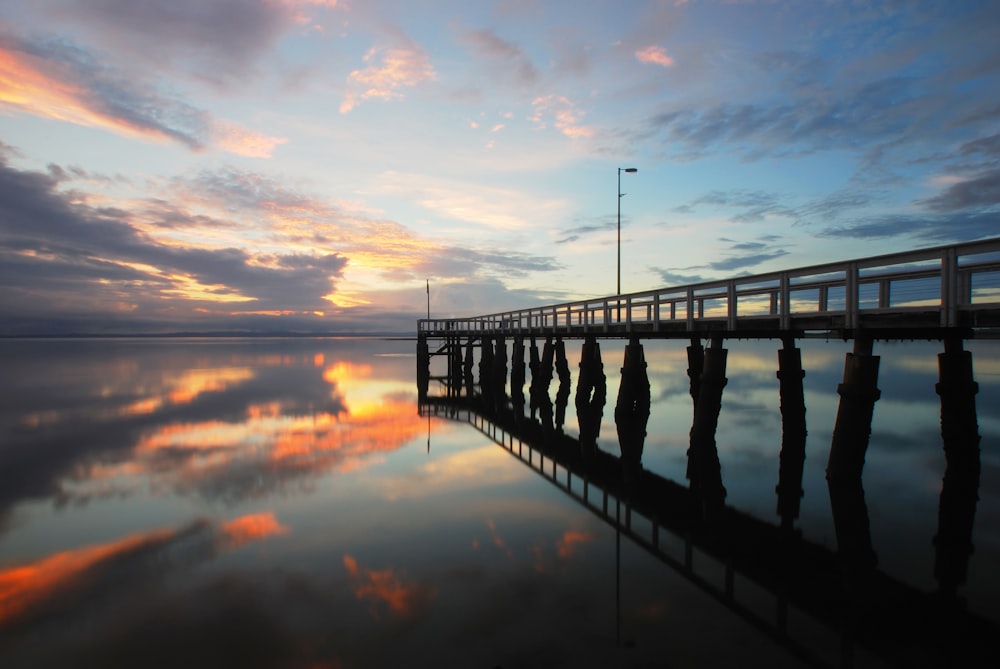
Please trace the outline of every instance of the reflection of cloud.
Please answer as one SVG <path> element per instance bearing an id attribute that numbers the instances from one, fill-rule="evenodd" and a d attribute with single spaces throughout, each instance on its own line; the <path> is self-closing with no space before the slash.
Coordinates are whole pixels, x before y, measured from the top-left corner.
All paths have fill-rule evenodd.
<path id="1" fill-rule="evenodd" d="M 564 559 L 571 557 L 575 552 L 578 545 L 592 541 L 594 537 L 592 533 L 578 530 L 568 530 L 556 541 L 557 553 L 558 557 Z"/>
<path id="2" fill-rule="evenodd" d="M 225 523 L 220 528 L 221 534 L 225 537 L 229 547 L 239 547 L 246 543 L 279 534 L 284 534 L 289 531 L 287 527 L 279 523 L 272 512 L 265 512 L 256 514 L 246 515 Z"/>
<path id="3" fill-rule="evenodd" d="M 452 492 L 473 488 L 481 488 L 485 485 L 507 485 L 513 481 L 520 480 L 530 476 L 530 471 L 522 467 L 511 467 L 508 458 L 493 445 L 449 453 L 443 457 L 431 459 L 422 464 L 415 475 L 384 480 L 382 489 L 388 500 L 409 499 L 438 494 L 445 490 Z"/>
<path id="4" fill-rule="evenodd" d="M 551 555 L 548 542 L 538 541 L 533 545 L 532 550 L 534 558 L 534 570 L 538 573 L 544 573 L 552 570 L 557 561 L 566 561 L 574 556 L 579 546 L 593 541 L 594 537 L 592 532 L 580 530 L 567 530 L 555 540 L 555 561 L 547 555 Z"/>
<path id="5" fill-rule="evenodd" d="M 374 617 L 379 618 L 379 604 L 384 604 L 390 615 L 409 618 L 424 612 L 436 594 L 430 587 L 418 584 L 405 584 L 391 567 L 379 571 L 361 568 L 355 558 L 350 555 L 344 555 L 343 562 L 353 584 L 354 593 L 357 599 L 362 601 L 367 600 L 371 603 L 371 612 Z"/>
<path id="6" fill-rule="evenodd" d="M 199 520 L 178 529 L 161 529 L 135 534 L 108 543 L 82 547 L 53 554 L 30 563 L 0 570 L 0 627 L 30 616 L 44 616 L 46 607 L 57 606 L 61 611 L 69 604 L 86 601 L 103 589 L 114 589 L 121 586 L 118 577 L 121 573 L 130 574 L 129 567 L 143 565 L 150 570 L 161 570 L 165 559 L 178 557 L 179 552 L 196 557 L 211 557 L 218 549 L 239 547 L 245 543 L 288 530 L 277 522 L 272 512 L 240 517 L 216 527 L 206 520 Z"/>
<path id="7" fill-rule="evenodd" d="M 189 404 L 205 393 L 219 392 L 253 378 L 254 372 L 247 367 L 192 369 L 178 373 L 167 369 L 157 381 L 142 385 L 135 390 L 146 396 L 130 400 L 126 403 L 109 407 L 100 411 L 87 413 L 87 421 L 106 421 L 121 417 L 148 415 L 168 407 Z M 34 429 L 44 426 L 48 426 L 79 418 L 73 411 L 45 410 L 26 414 L 22 419 L 22 425 Z M 111 383 L 105 381 L 100 390 L 101 394 L 113 395 L 116 390 Z"/>
<path id="8" fill-rule="evenodd" d="M 341 413 L 319 412 L 309 415 L 290 413 L 279 403 L 250 405 L 242 422 L 215 420 L 163 425 L 140 440 L 132 450 L 132 457 L 123 464 L 93 464 L 81 476 L 79 495 L 86 496 L 88 487 L 106 485 L 109 480 L 127 477 L 147 477 L 153 489 L 195 490 L 206 496 L 241 499 L 260 496 L 292 480 L 309 478 L 325 472 L 357 470 L 375 461 L 371 456 L 396 450 L 426 428 L 409 398 L 383 399 Z"/>

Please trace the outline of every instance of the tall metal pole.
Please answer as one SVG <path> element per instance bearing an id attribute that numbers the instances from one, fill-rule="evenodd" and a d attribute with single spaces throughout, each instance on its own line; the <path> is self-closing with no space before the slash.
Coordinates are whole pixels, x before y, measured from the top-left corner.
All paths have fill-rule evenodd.
<path id="1" fill-rule="evenodd" d="M 616 295 L 621 295 L 621 287 L 620 283 L 621 273 L 621 199 L 622 195 L 621 190 L 621 176 L 622 168 L 618 167 L 617 210 L 617 272 Z"/>
<path id="2" fill-rule="evenodd" d="M 427 318 L 429 321 L 430 317 L 430 309 L 429 286 L 429 279 L 427 279 L 426 282 L 427 304 Z"/>
<path id="3" fill-rule="evenodd" d="M 638 168 L 624 168 L 618 167 L 618 188 L 617 193 L 618 197 L 617 210 L 617 272 L 616 295 L 621 295 L 621 199 L 624 195 L 621 191 L 621 175 L 623 171 L 627 173 L 636 173 Z"/>

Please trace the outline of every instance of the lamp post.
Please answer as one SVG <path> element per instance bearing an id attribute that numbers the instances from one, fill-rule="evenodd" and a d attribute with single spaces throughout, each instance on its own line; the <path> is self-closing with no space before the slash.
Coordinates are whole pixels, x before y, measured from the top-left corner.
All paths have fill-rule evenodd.
<path id="1" fill-rule="evenodd" d="M 638 168 L 624 168 L 618 167 L 618 202 L 617 225 L 617 283 L 616 294 L 621 296 L 621 203 L 621 199 L 625 194 L 621 192 L 621 175 L 623 171 L 627 173 L 636 173 Z"/>

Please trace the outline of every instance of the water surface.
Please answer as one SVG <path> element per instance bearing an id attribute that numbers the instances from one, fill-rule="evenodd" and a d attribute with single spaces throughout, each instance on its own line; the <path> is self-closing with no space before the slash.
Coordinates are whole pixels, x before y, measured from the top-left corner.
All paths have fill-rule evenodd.
<path id="1" fill-rule="evenodd" d="M 419 415 L 413 342 L 345 339 L 109 340 L 7 340 L 0 343 L 0 563 L 0 662 L 1 666 L 188 666 L 353 667 L 412 665 L 471 667 L 632 666 L 802 666 L 800 659 L 636 545 L 617 541 L 610 526 L 469 425 Z M 920 590 L 935 590 L 933 546 L 944 465 L 936 393 L 938 343 L 876 344 L 882 363 L 873 430 L 864 476 L 873 545 L 881 569 Z M 728 504 L 773 523 L 781 430 L 774 342 L 732 342 L 717 439 Z M 1000 454 L 1000 349 L 990 342 L 973 342 L 982 466 L 968 581 L 960 590 L 971 611 L 1000 622 Z M 811 341 L 802 343 L 809 436 L 799 529 L 808 540 L 837 550 L 824 474 L 843 370 L 844 342 Z M 691 414 L 684 342 L 646 343 L 653 400 L 642 466 L 683 485 Z M 598 447 L 619 454 L 613 414 L 623 342 L 603 344 L 609 387 Z M 841 645 L 837 633 L 796 620 L 797 632 L 834 664 Z M 575 437 L 580 430 L 570 401 L 563 432 Z M 575 381 L 580 343 L 567 346 Z M 879 662 L 858 651 L 858 664 Z"/>

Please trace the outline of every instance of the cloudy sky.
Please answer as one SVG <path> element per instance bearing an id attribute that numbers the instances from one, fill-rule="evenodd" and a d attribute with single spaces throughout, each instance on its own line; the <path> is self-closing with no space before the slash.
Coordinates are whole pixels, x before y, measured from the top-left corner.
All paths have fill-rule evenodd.
<path id="1" fill-rule="evenodd" d="M 0 333 L 204 330 L 412 331 L 425 310 L 428 279 L 433 315 L 469 315 L 615 293 L 618 167 L 636 167 L 638 173 L 622 175 L 622 291 L 627 292 L 992 236 L 1000 226 L 1000 3 L 985 1 L 828 0 L 504 1 L 322 0 L 34 0 L 0 5 Z"/>

